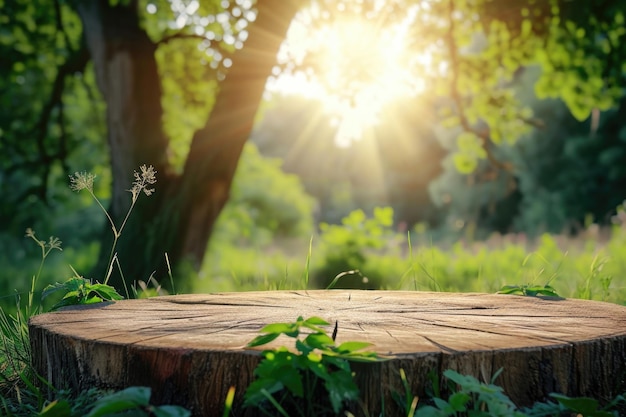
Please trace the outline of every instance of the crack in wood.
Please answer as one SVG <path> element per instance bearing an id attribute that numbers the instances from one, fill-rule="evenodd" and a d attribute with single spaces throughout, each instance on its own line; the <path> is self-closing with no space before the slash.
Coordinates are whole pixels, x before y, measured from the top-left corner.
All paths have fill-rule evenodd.
<path id="1" fill-rule="evenodd" d="M 385 329 L 385 332 L 393 339 L 397 342 L 400 342 L 400 340 L 393 335 L 391 333 L 389 330 Z"/>
<path id="2" fill-rule="evenodd" d="M 489 330 L 476 328 L 472 329 L 469 329 L 465 327 L 455 326 L 447 324 L 430 322 L 429 325 L 437 327 L 448 328 L 470 332 L 486 333 L 498 336 L 514 337 L 518 337 L 520 336 L 504 332 L 491 331 Z M 524 334 L 522 337 L 543 342 L 557 342 L 560 344 L 570 344 L 571 342 L 564 339 L 548 337 L 548 336 L 539 337 L 527 334 Z M 419 330 L 424 330 L 420 328 Z"/>
<path id="3" fill-rule="evenodd" d="M 452 348 L 450 348 L 433 340 L 427 336 L 420 334 L 418 335 L 422 337 L 436 347 L 443 351 L 450 353 L 458 353 L 458 351 Z"/>
<path id="4" fill-rule="evenodd" d="M 289 309 L 292 307 L 290 306 L 275 304 L 263 304 L 247 303 L 243 302 L 239 303 L 232 302 L 232 303 L 222 301 L 220 302 L 214 302 L 209 300 L 201 301 L 174 300 L 163 300 L 174 304 L 189 305 L 219 306 L 236 307 L 251 307 L 274 308 Z"/>

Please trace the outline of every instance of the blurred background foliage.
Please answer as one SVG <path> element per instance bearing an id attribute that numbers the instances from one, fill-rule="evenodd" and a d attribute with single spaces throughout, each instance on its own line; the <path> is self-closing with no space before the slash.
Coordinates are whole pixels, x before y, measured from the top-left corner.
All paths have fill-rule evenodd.
<path id="1" fill-rule="evenodd" d="M 416 22 L 411 47 L 431 51 L 434 61 L 450 63 L 449 77 L 425 76 L 428 95 L 397 99 L 383 109 L 378 123 L 347 147 L 337 145 L 338 124 L 321 101 L 280 91 L 267 95 L 238 168 L 228 204 L 219 217 L 201 271 L 191 271 L 197 291 L 292 288 L 310 281 L 310 286 L 325 287 L 341 272 L 360 270 L 339 284 L 368 288 L 477 291 L 494 291 L 506 283 L 551 281 L 564 295 L 626 301 L 626 245 L 622 203 L 626 198 L 625 4 L 619 1 L 575 1 L 432 1 L 429 11 L 440 18 Z M 95 193 L 107 202 L 112 180 L 106 134 L 105 106 L 83 44 L 81 24 L 70 2 L 0 1 L 0 195 L 0 304 L 27 288 L 39 251 L 22 234 L 30 226 L 41 236 L 55 235 L 63 241 L 64 252 L 52 255 L 41 281 L 50 282 L 71 276 L 69 265 L 87 275 L 96 260 L 104 218 L 85 195 L 70 193 L 67 175 L 83 169 L 97 174 Z M 154 4 L 159 13 L 143 13 L 143 24 L 151 38 L 162 41 L 156 51 L 163 91 L 164 129 L 171 141 L 171 163 L 181 169 L 192 138 L 212 109 L 223 66 L 231 47 L 223 41 L 220 59 L 209 58 L 193 36 L 181 36 L 167 24 L 178 16 L 167 1 L 140 1 L 143 10 Z M 390 1 L 389 19 L 415 1 Z M 315 68 L 315 50 L 290 70 Z M 212 2 L 200 2 L 204 15 L 221 10 Z M 480 19 L 463 19 L 470 11 L 479 11 Z M 450 56 L 450 47 L 457 47 L 464 52 Z M 321 11 L 330 3 L 318 1 Z"/>

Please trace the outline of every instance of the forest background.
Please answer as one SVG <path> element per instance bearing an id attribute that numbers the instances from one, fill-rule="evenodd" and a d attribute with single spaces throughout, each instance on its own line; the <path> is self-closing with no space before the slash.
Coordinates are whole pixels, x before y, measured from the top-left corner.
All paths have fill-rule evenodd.
<path id="1" fill-rule="evenodd" d="M 99 281 L 112 237 L 105 217 L 87 193 L 73 193 L 68 176 L 84 170 L 95 174 L 94 192 L 118 221 L 130 204 L 129 184 L 140 163 L 157 166 L 155 197 L 142 197 L 119 249 L 123 273 L 138 287 L 140 281 L 155 292 L 170 285 L 163 264 L 167 252 L 176 258 L 173 280 L 178 290 L 199 292 L 324 287 L 343 272 L 336 286 L 449 291 L 496 291 L 504 285 L 553 285 L 561 295 L 626 303 L 626 143 L 623 48 L 625 6 L 618 2 L 517 1 L 513 2 L 467 1 L 308 2 L 238 1 L 138 1 L 43 2 L 20 0 L 2 3 L 0 42 L 0 193 L 0 305 L 11 305 L 15 295 L 27 293 L 41 250 L 23 235 L 31 227 L 41 239 L 52 234 L 63 240 L 63 251 L 49 258 L 41 279 L 44 284 L 64 280 L 76 272 Z M 288 43 L 297 44 L 297 26 L 334 33 L 333 43 L 345 43 L 336 56 L 329 55 L 324 42 L 307 44 L 305 59 L 276 39 L 279 61 L 265 59 L 269 73 L 253 74 L 264 81 L 257 105 L 237 91 L 225 102 L 230 80 L 247 80 L 237 68 L 251 68 L 259 58 L 243 55 L 264 39 L 251 28 L 269 25 L 263 19 L 287 8 L 283 22 Z M 217 209 L 201 218 L 217 217 L 205 230 L 203 242 L 190 248 L 193 260 L 187 262 L 177 248 L 189 248 L 189 236 L 179 236 L 177 230 L 194 229 L 194 208 L 177 223 L 169 221 L 193 205 L 167 206 L 178 187 L 189 201 L 213 194 L 214 172 L 230 172 L 237 173 Z M 370 28 L 353 39 L 341 32 L 342 22 L 364 16 L 386 29 L 405 27 L 406 50 L 394 58 L 382 53 L 399 43 Z M 255 117 L 238 149 L 224 159 L 219 147 L 233 138 L 201 139 L 225 127 L 211 124 L 221 112 L 246 126 L 248 113 Z M 134 47 L 134 67 L 116 66 L 116 55 L 98 57 L 98 41 L 112 49 Z M 399 85 L 404 94 L 367 96 L 369 86 L 379 84 L 389 92 L 401 76 L 393 71 L 400 67 L 413 74 Z M 157 90 L 152 97 L 136 86 L 154 70 Z M 155 66 L 147 69 L 137 38 L 147 45 Z M 115 85 L 131 89 L 132 98 L 110 93 Z M 194 183 L 183 180 L 195 172 Z M 239 107 L 252 108 L 242 116 Z M 155 116 L 158 124 L 145 123 Z"/>

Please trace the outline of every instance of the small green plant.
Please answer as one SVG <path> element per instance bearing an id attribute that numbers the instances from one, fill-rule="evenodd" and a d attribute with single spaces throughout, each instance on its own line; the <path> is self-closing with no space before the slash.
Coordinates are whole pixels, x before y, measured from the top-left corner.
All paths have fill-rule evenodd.
<path id="1" fill-rule="evenodd" d="M 115 392 L 102 394 L 102 391 L 90 390 L 83 397 L 91 399 L 90 403 L 86 404 L 80 399 L 72 399 L 74 404 L 70 404 L 70 399 L 62 398 L 51 402 L 44 406 L 40 412 L 31 414 L 40 417 L 69 417 L 81 415 L 88 417 L 101 417 L 124 416 L 147 417 L 151 416 L 162 417 L 189 417 L 192 413 L 182 407 L 169 405 L 155 406 L 150 404 L 151 388 L 136 386 Z"/>
<path id="2" fill-rule="evenodd" d="M 566 416 L 574 415 L 588 417 L 618 417 L 620 415 L 617 409 L 621 404 L 626 404 L 626 399 L 623 395 L 619 395 L 603 407 L 599 403 L 596 399 L 585 397 L 577 397 L 573 398 L 561 394 L 553 393 L 549 395 L 557 402 L 539 402 L 533 405 L 533 407 L 523 410 L 528 417 L 543 417 Z"/>
<path id="3" fill-rule="evenodd" d="M 560 269 L 567 254 L 565 253 L 555 268 L 539 250 L 538 252 L 528 254 L 522 263 L 522 267 L 526 266 L 534 255 L 545 265 L 550 266 L 553 270 L 551 274 L 543 285 L 539 284 L 531 283 L 519 285 L 503 285 L 498 292 L 500 294 L 510 294 L 536 297 L 537 296 L 545 296 L 560 297 L 554 288 L 550 285 L 557 276 Z M 544 250 L 557 251 L 556 246 L 550 236 L 544 235 L 541 240 L 545 245 Z M 545 266 L 540 268 L 533 280 L 534 281 L 546 271 Z"/>
<path id="4" fill-rule="evenodd" d="M 525 284 L 521 285 L 506 285 L 500 288 L 500 290 L 496 293 L 501 294 L 507 294 L 529 296 L 546 296 L 559 297 L 559 295 L 553 287 L 549 285 L 542 285 Z"/>
<path id="5" fill-rule="evenodd" d="M 72 305 L 78 305 L 91 304 L 108 301 L 120 300 L 124 298 L 112 287 L 108 285 L 97 283 L 93 283 L 89 280 L 82 277 L 76 276 L 62 283 L 57 283 L 47 286 L 42 294 L 42 298 L 45 298 L 51 294 L 59 292 L 64 293 L 63 299 L 50 308 L 54 311 L 60 308 Z"/>
<path id="6" fill-rule="evenodd" d="M 253 339 L 246 347 L 254 347 L 264 345 L 273 341 L 282 335 L 295 339 L 295 350 L 292 351 L 283 346 L 262 352 L 264 357 L 254 372 L 256 379 L 248 388 L 245 394 L 244 406 L 257 408 L 263 413 L 269 415 L 276 413 L 282 415 L 319 416 L 339 413 L 348 401 L 356 401 L 359 397 L 359 390 L 354 380 L 350 365 L 350 361 L 374 362 L 382 359 L 374 352 L 362 350 L 372 345 L 365 342 L 346 342 L 336 345 L 334 339 L 321 326 L 329 326 L 328 322 L 318 317 L 305 318 L 299 317 L 294 323 L 276 323 L 270 324 L 261 329 L 262 334 Z M 336 336 L 337 323 L 333 335 Z"/>
<path id="7" fill-rule="evenodd" d="M 129 387 L 129 388 L 103 396 L 95 402 L 93 409 L 88 413 L 86 417 L 102 417 L 116 415 L 131 415 L 139 417 L 147 417 L 151 416 L 164 417 L 187 417 L 192 414 L 182 407 L 169 405 L 157 406 L 150 405 L 151 390 L 147 387 Z"/>
<path id="8" fill-rule="evenodd" d="M 428 405 L 422 407 L 417 410 L 416 416 L 423 417 L 445 417 L 452 416 L 459 417 L 463 416 L 480 417 L 526 417 L 523 413 L 516 410 L 516 406 L 504 393 L 502 388 L 492 383 L 498 377 L 500 370 L 492 379 L 490 384 L 482 383 L 472 376 L 460 374 L 452 370 L 445 370 L 444 375 L 451 384 L 451 394 L 447 400 L 437 397 L 433 398 L 434 406 Z"/>
<path id="9" fill-rule="evenodd" d="M 621 415 L 618 410 L 626 403 L 626 399 L 623 394 L 618 396 L 602 407 L 596 399 L 584 397 L 569 397 L 555 392 L 548 395 L 556 401 L 548 402 L 538 402 L 529 407 L 518 409 L 501 388 L 493 383 L 502 371 L 501 368 L 492 378 L 490 383 L 482 383 L 472 376 L 460 374 L 452 370 L 447 370 L 443 373 L 448 382 L 450 395 L 445 399 L 441 398 L 438 378 L 433 375 L 429 375 L 434 387 L 431 401 L 434 405 L 425 405 L 418 408 L 414 414 L 408 412 L 407 416 L 424 417 L 571 417 L 575 416 L 594 417 L 617 417 Z M 408 395 L 397 399 L 405 400 L 412 397 Z"/>

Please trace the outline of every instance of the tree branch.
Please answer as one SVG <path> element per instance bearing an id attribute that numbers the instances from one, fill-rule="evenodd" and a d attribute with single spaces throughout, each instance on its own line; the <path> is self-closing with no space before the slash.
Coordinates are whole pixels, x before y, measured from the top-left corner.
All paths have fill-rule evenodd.
<path id="1" fill-rule="evenodd" d="M 81 48 L 71 52 L 64 64 L 60 66 L 57 72 L 48 101 L 44 106 L 40 115 L 33 129 L 39 153 L 39 163 L 45 166 L 49 165 L 54 159 L 60 159 L 65 166 L 64 160 L 66 156 L 66 152 L 62 150 L 65 144 L 61 144 L 60 151 L 55 154 L 48 153 L 45 144 L 45 140 L 52 115 L 55 108 L 59 108 L 60 114 L 58 119 L 60 124 L 63 124 L 62 111 L 62 97 L 64 90 L 66 77 L 77 72 L 83 72 L 89 59 L 89 55 L 85 44 L 82 43 Z M 44 169 L 42 173 L 42 184 L 46 184 L 49 173 L 49 169 Z M 62 131 L 61 143 L 65 140 L 64 128 Z"/>
<path id="2" fill-rule="evenodd" d="M 164 37 L 155 43 L 157 46 L 171 42 L 172 40 L 181 39 L 193 39 L 205 41 L 211 41 L 206 36 L 200 35 L 180 32 Z"/>
<path id="3" fill-rule="evenodd" d="M 489 132 L 489 128 L 479 129 L 472 126 L 469 121 L 465 112 L 465 108 L 459 87 L 459 72 L 460 60 L 458 54 L 458 47 L 454 35 L 455 26 L 454 17 L 455 9 L 454 4 L 454 0 L 449 0 L 448 3 L 448 31 L 443 39 L 447 43 L 450 60 L 451 76 L 450 87 L 451 95 L 455 105 L 461 126 L 465 131 L 474 134 L 481 140 L 482 146 L 486 153 L 488 160 L 496 167 L 504 171 L 511 171 L 512 167 L 507 163 L 500 161 L 493 153 L 491 147 L 492 143 Z"/>
<path id="4" fill-rule="evenodd" d="M 68 49 L 70 50 L 74 50 L 71 43 L 68 35 L 63 24 L 62 14 L 61 10 L 61 6 L 59 0 L 54 0 L 55 19 L 56 23 L 56 29 L 62 33 L 64 39 Z"/>

